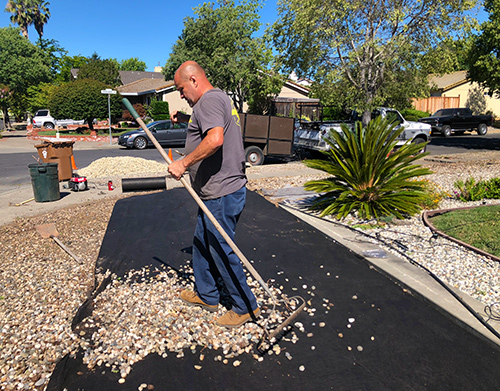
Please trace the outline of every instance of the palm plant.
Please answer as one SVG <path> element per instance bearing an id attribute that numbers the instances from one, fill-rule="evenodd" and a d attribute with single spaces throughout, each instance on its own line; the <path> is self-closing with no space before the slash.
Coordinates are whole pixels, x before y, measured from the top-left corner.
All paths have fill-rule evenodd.
<path id="1" fill-rule="evenodd" d="M 50 12 L 48 8 L 49 3 L 45 1 L 35 0 L 32 4 L 32 15 L 34 26 L 36 30 L 39 35 L 40 41 L 43 35 L 44 25 L 47 24 L 48 20 L 50 17 Z"/>
<path id="2" fill-rule="evenodd" d="M 395 151 L 396 139 L 405 128 L 396 129 L 396 124 L 392 124 L 386 120 L 379 117 L 373 120 L 365 127 L 358 121 L 352 130 L 344 124 L 341 127 L 342 133 L 331 130 L 326 139 L 331 149 L 325 153 L 327 160 L 305 160 L 306 166 L 324 171 L 332 176 L 326 179 L 309 181 L 305 185 L 306 189 L 321 193 L 310 207 L 320 212 L 321 216 L 330 215 L 342 219 L 354 211 L 363 219 L 380 218 L 386 216 L 393 216 L 403 218 L 416 214 L 422 209 L 421 204 L 426 198 L 424 181 L 415 180 L 416 177 L 431 174 L 431 170 L 412 163 L 428 154 L 421 154 L 422 144 L 407 143 Z"/>
<path id="3" fill-rule="evenodd" d="M 18 24 L 21 30 L 22 35 L 27 39 L 29 38 L 28 31 L 28 26 L 33 23 L 33 20 L 31 11 L 30 2 L 25 0 L 9 0 L 4 11 L 12 13 L 10 19 L 13 24 Z"/>
<path id="4" fill-rule="evenodd" d="M 50 12 L 48 8 L 49 3 L 47 1 L 39 0 L 8 0 L 5 11 L 12 14 L 10 19 L 13 24 L 18 24 L 24 37 L 28 39 L 29 38 L 28 31 L 28 27 L 33 23 L 39 36 L 42 40 L 44 26 L 50 17 Z"/>

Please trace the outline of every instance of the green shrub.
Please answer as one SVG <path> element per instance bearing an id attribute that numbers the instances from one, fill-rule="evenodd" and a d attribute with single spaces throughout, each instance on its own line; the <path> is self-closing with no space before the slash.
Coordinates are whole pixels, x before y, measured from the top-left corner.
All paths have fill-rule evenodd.
<path id="1" fill-rule="evenodd" d="M 169 110 L 169 106 L 168 102 L 163 101 L 159 101 L 153 100 L 150 105 L 149 108 L 149 115 L 155 120 L 170 119 Z"/>
<path id="2" fill-rule="evenodd" d="M 465 181 L 459 180 L 454 183 L 454 187 L 458 189 L 455 192 L 456 197 L 460 200 L 465 202 L 472 201 L 478 201 L 484 199 L 500 199 L 500 178 L 493 178 L 485 181 L 483 180 L 477 181 L 471 177 Z"/>
<path id="3" fill-rule="evenodd" d="M 401 111 L 401 113 L 406 120 L 409 121 L 417 121 L 422 118 L 427 117 L 428 117 L 432 114 L 427 112 L 421 111 L 414 109 L 405 109 Z"/>
<path id="4" fill-rule="evenodd" d="M 313 202 L 311 209 L 320 211 L 321 216 L 334 215 L 341 219 L 356 211 L 360 218 L 377 219 L 392 215 L 398 218 L 405 218 L 421 211 L 426 195 L 423 182 L 414 178 L 421 176 L 431 174 L 430 170 L 411 163 L 427 155 L 418 153 L 422 145 L 408 143 L 395 151 L 396 139 L 405 128 L 397 129 L 385 119 L 379 117 L 371 121 L 365 129 L 360 122 L 356 122 L 353 130 L 341 124 L 342 134 L 332 130 L 326 140 L 330 146 L 330 150 L 325 153 L 327 160 L 305 160 L 306 166 L 324 171 L 330 174 L 330 178 L 310 181 L 305 184 L 305 188 L 322 194 Z"/>
<path id="5" fill-rule="evenodd" d="M 487 189 L 485 181 L 477 181 L 471 177 L 464 182 L 463 180 L 459 180 L 454 183 L 455 188 L 459 191 L 455 191 L 455 194 L 458 199 L 465 202 L 472 201 L 478 201 L 484 199 L 487 193 Z"/>
<path id="6" fill-rule="evenodd" d="M 500 178 L 492 178 L 486 182 L 487 191 L 486 198 L 493 199 L 500 199 Z"/>

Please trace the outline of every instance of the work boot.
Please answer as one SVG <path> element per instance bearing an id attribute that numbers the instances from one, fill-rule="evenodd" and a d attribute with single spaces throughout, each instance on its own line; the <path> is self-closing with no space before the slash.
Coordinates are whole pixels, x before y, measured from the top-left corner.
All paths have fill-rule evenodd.
<path id="1" fill-rule="evenodd" d="M 210 312 L 216 312 L 218 309 L 218 305 L 209 305 L 202 301 L 198 295 L 194 292 L 186 289 L 181 292 L 180 295 L 181 300 L 189 305 L 198 306 Z"/>
<path id="2" fill-rule="evenodd" d="M 220 326 L 231 328 L 239 327 L 248 321 L 252 319 L 251 313 L 249 313 L 242 315 L 236 314 L 232 309 L 217 319 L 216 323 Z M 260 314 L 260 308 L 258 308 L 252 312 L 256 319 Z"/>

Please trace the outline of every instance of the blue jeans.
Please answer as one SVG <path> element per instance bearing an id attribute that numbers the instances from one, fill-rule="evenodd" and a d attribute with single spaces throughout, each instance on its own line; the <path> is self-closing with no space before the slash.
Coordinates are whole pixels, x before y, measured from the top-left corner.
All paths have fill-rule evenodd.
<path id="1" fill-rule="evenodd" d="M 199 297 L 208 305 L 219 305 L 220 295 L 217 281 L 220 276 L 231 297 L 233 311 L 241 315 L 254 311 L 257 307 L 256 300 L 246 281 L 246 276 L 239 258 L 233 251 L 204 213 L 199 208 L 197 219 L 197 226 L 195 232 L 193 246 L 193 265 L 195 280 L 195 288 Z M 236 225 L 245 205 L 246 195 L 246 186 L 231 194 L 215 199 L 203 201 L 208 208 L 232 240 L 234 239 Z"/>

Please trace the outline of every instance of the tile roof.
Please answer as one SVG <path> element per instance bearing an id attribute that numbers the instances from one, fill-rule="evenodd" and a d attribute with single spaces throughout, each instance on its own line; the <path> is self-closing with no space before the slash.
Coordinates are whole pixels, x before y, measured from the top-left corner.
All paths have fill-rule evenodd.
<path id="1" fill-rule="evenodd" d="M 429 79 L 431 86 L 437 86 L 437 89 L 445 91 L 457 86 L 468 82 L 467 75 L 467 71 L 459 71 L 448 74 L 445 74 L 441 76 L 435 75 L 431 75 Z"/>
<path id="2" fill-rule="evenodd" d="M 165 81 L 165 77 L 162 73 L 158 72 L 153 72 L 131 71 L 119 71 L 120 79 L 123 85 L 129 84 L 137 81 L 143 79 L 148 79 L 161 80 Z M 78 74 L 79 70 L 78 68 L 72 68 L 70 71 L 73 79 L 76 79 Z"/>
<path id="3" fill-rule="evenodd" d="M 156 72 L 152 72 L 130 71 L 119 71 L 120 77 L 123 85 L 129 84 L 136 81 L 143 79 L 150 79 L 161 80 L 165 81 L 165 77 L 162 73 Z"/>
<path id="4" fill-rule="evenodd" d="M 167 88 L 174 85 L 173 81 L 166 81 L 163 79 L 152 79 L 145 78 L 129 83 L 125 85 L 119 86 L 115 89 L 123 95 L 127 94 L 134 95 L 139 95 L 148 93 L 152 93 L 158 90 L 162 89 Z"/>

